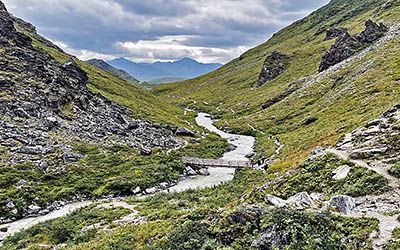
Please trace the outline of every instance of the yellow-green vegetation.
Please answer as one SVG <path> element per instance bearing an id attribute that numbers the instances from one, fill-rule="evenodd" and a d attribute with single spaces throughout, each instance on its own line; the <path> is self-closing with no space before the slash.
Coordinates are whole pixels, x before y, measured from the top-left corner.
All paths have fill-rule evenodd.
<path id="1" fill-rule="evenodd" d="M 295 173 L 270 186 L 266 192 L 274 194 L 284 198 L 288 198 L 300 192 L 317 193 L 321 193 L 329 195 L 342 194 L 354 197 L 362 196 L 370 194 L 377 194 L 388 190 L 388 182 L 386 178 L 371 170 L 368 170 L 353 163 L 348 161 L 342 160 L 334 155 L 330 154 L 303 163 L 297 168 Z M 335 168 L 346 165 L 350 167 L 350 171 L 345 179 L 338 180 L 333 179 Z"/>
<path id="2" fill-rule="evenodd" d="M 103 233 L 103 228 L 110 225 L 114 221 L 130 213 L 132 211 L 122 208 L 104 209 L 93 206 L 89 208 L 75 212 L 67 217 L 57 220 L 42 223 L 35 227 L 25 231 L 17 233 L 4 242 L 3 246 L 0 249 L 5 249 L 9 250 L 18 249 L 42 249 L 46 246 L 65 244 L 64 249 L 68 249 L 68 246 L 74 244 L 87 242 L 98 234 Z"/>
<path id="3" fill-rule="evenodd" d="M 0 205 L 0 216 L 8 218 L 14 216 L 18 218 L 23 217 L 27 208 L 33 201 L 43 208 L 49 206 L 52 202 L 60 200 L 70 200 L 78 195 L 84 198 L 96 198 L 110 195 L 117 196 L 132 195 L 135 188 L 139 187 L 143 190 L 154 187 L 163 182 L 170 183 L 178 179 L 185 167 L 179 159 L 183 156 L 210 157 L 215 158 L 221 156 L 228 148 L 227 142 L 216 135 L 211 135 L 200 140 L 194 140 L 185 148 L 167 154 L 160 152 L 154 152 L 152 156 L 140 156 L 136 149 L 125 146 L 102 147 L 81 142 L 76 144 L 74 150 L 84 156 L 77 164 L 65 165 L 62 171 L 45 173 L 37 169 L 31 163 L 21 164 L 14 166 L 3 167 L 0 177 Z M 18 210 L 18 215 L 10 215 L 10 210 L 6 208 L 7 200 L 13 200 Z M 28 183 L 22 188 L 15 186 L 21 179 Z"/>
<path id="4" fill-rule="evenodd" d="M 376 173 L 330 155 L 308 161 L 304 161 L 313 147 L 333 144 L 346 133 L 383 113 L 397 102 L 400 91 L 399 36 L 334 72 L 316 77 L 322 55 L 334 41 L 324 41 L 324 32 L 318 32 L 332 26 L 347 27 L 352 34 L 362 31 L 365 20 L 372 19 L 390 25 L 399 18 L 400 0 L 390 0 L 384 7 L 382 0 L 334 0 L 325 7 L 274 35 L 269 41 L 249 51 L 215 72 L 189 81 L 159 86 L 153 91 L 160 99 L 137 86 L 128 84 L 108 73 L 78 61 L 89 76 L 89 86 L 91 90 L 131 109 L 135 117 L 187 126 L 182 120 L 193 120 L 193 112 L 184 113 L 179 107 L 189 106 L 197 110 L 208 111 L 220 119 L 218 125 L 230 128 L 236 132 L 257 136 L 257 158 L 271 156 L 276 146 L 269 136 L 277 136 L 285 145 L 278 161 L 266 172 L 250 169 L 237 172 L 233 181 L 216 187 L 177 193 L 165 193 L 142 199 L 129 199 L 146 220 L 145 224 L 117 226 L 110 222 L 127 211 L 118 210 L 105 214 L 92 208 L 84 209 L 64 218 L 41 224 L 7 239 L 2 249 L 41 249 L 40 246 L 51 248 L 58 244 L 67 244 L 60 249 L 88 250 L 101 249 L 179 249 L 255 249 L 252 242 L 264 234 L 276 231 L 275 236 L 288 249 L 371 249 L 370 234 L 378 229 L 378 220 L 369 218 L 351 218 L 329 213 L 273 209 L 264 202 L 264 193 L 255 191 L 255 187 L 263 185 L 277 176 L 274 170 L 283 170 L 302 162 L 293 174 L 269 186 L 268 193 L 286 198 L 298 192 L 320 192 L 326 195 L 345 194 L 356 196 L 379 193 L 386 190 L 388 181 Z M 228 149 L 227 142 L 214 135 L 210 135 L 200 140 L 194 139 L 186 148 L 166 154 L 156 153 L 150 157 L 138 156 L 134 150 L 124 147 L 101 148 L 77 142 L 75 149 L 85 156 L 79 163 L 65 167 L 65 172 L 57 175 L 39 173 L 27 164 L 6 169 L 0 180 L 0 187 L 6 195 L 0 198 L 0 204 L 16 196 L 20 215 L 25 205 L 38 196 L 40 205 L 79 193 L 88 197 L 98 197 L 104 195 L 129 195 L 136 186 L 144 188 L 176 180 L 184 167 L 179 160 L 179 156 L 218 157 Z M 282 52 L 290 57 L 289 68 L 276 79 L 259 88 L 253 88 L 266 56 L 274 51 Z M 62 64 L 69 59 L 67 55 L 34 40 L 34 47 L 46 51 Z M 298 90 L 264 110 L 261 105 L 285 92 L 292 85 L 296 85 Z M 333 170 L 342 165 L 349 165 L 351 169 L 347 177 L 341 180 L 332 180 Z M 22 178 L 33 184 L 27 195 L 10 184 Z M 82 228 L 100 222 L 109 225 L 82 233 Z M 63 110 L 69 114 L 68 104 Z M 57 232 L 67 232 L 66 236 Z"/>
<path id="5" fill-rule="evenodd" d="M 183 106 L 189 105 L 200 110 L 208 110 L 221 119 L 217 125 L 229 127 L 237 132 L 256 135 L 258 140 L 257 150 L 260 155 L 268 156 L 273 152 L 267 139 L 269 135 L 277 135 L 285 144 L 280 160 L 271 169 L 293 166 L 306 157 L 313 147 L 333 144 L 344 134 L 358 127 L 367 121 L 380 115 L 399 101 L 400 87 L 399 51 L 398 49 L 399 37 L 385 43 L 375 50 L 368 53 L 362 58 L 355 60 L 336 71 L 314 80 L 323 54 L 328 50 L 334 41 L 324 41 L 325 32 L 317 32 L 331 26 L 348 28 L 351 34 L 356 34 L 363 30 L 365 21 L 369 19 L 389 25 L 399 21 L 400 1 L 394 0 L 384 6 L 384 2 L 376 0 L 356 1 L 335 0 L 304 19 L 293 24 L 277 33 L 267 42 L 253 49 L 214 72 L 198 78 L 178 83 L 162 85 L 154 89 L 155 94 L 166 97 L 174 103 Z M 253 88 L 266 56 L 274 51 L 281 52 L 291 57 L 290 66 L 284 73 L 272 81 L 259 88 Z M 299 89 L 281 101 L 263 111 L 261 105 L 285 92 L 291 84 L 296 84 Z M 253 131 L 250 126 L 264 133 Z"/>
<path id="6" fill-rule="evenodd" d="M 392 240 L 386 244 L 387 249 L 390 250 L 395 250 L 400 249 L 400 228 L 396 228 L 392 233 Z"/>
<path id="7" fill-rule="evenodd" d="M 141 216 L 145 216 L 147 221 L 144 225 L 128 224 L 122 227 L 115 227 L 111 224 L 111 230 L 104 230 L 100 226 L 91 237 L 82 237 L 84 240 L 76 240 L 76 232 L 81 231 L 81 226 L 71 226 L 77 224 L 76 218 L 81 218 L 88 222 L 83 225 L 89 225 L 98 222 L 91 220 L 89 215 L 83 210 L 65 218 L 42 224 L 5 240 L 7 248 L 2 249 L 15 249 L 23 243 L 25 247 L 41 244 L 55 245 L 58 241 L 54 239 L 53 233 L 48 231 L 49 225 L 57 225 L 64 231 L 69 232 L 73 240 L 65 240 L 66 245 L 63 249 L 85 250 L 90 249 L 159 249 L 171 250 L 184 249 L 188 250 L 197 249 L 256 249 L 251 247 L 254 240 L 273 227 L 287 237 L 289 249 L 320 249 L 324 247 L 328 249 L 336 249 L 340 246 L 344 246 L 348 249 L 370 249 L 369 235 L 377 229 L 378 220 L 368 218 L 358 219 L 341 217 L 327 213 L 320 214 L 316 213 L 270 209 L 261 205 L 254 207 L 240 205 L 240 197 L 244 192 L 249 191 L 249 187 L 261 184 L 263 180 L 259 172 L 252 170 L 239 172 L 232 183 L 227 183 L 215 188 L 185 192 L 178 194 L 162 194 L 143 200 L 132 200 L 131 203 L 135 205 Z"/>

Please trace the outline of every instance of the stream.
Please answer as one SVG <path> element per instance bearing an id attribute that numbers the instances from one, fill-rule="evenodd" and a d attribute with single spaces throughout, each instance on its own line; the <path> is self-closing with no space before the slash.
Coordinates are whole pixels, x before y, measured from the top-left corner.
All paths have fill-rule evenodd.
<path id="1" fill-rule="evenodd" d="M 18 220 L 11 223 L 0 225 L 0 246 L 2 241 L 7 237 L 15 233 L 32 227 L 43 222 L 63 217 L 77 210 L 88 206 L 94 203 L 103 203 L 112 204 L 117 207 L 128 203 L 116 199 L 115 201 L 100 199 L 96 201 L 86 201 L 70 203 L 57 210 L 51 212 L 45 215 L 35 217 L 31 217 Z M 250 161 L 246 156 L 252 153 L 255 142 L 255 137 L 239 135 L 227 133 L 219 129 L 212 124 L 214 123 L 209 114 L 199 112 L 195 122 L 200 126 L 205 128 L 208 130 L 217 134 L 223 138 L 228 140 L 229 143 L 235 147 L 235 149 L 225 153 L 221 159 L 235 161 Z M 210 176 L 200 176 L 188 177 L 180 181 L 174 186 L 167 190 L 159 191 L 162 192 L 182 192 L 186 190 L 213 187 L 232 180 L 234 176 L 235 169 L 227 168 L 209 168 Z M 8 229 L 5 233 L 2 229 Z"/>

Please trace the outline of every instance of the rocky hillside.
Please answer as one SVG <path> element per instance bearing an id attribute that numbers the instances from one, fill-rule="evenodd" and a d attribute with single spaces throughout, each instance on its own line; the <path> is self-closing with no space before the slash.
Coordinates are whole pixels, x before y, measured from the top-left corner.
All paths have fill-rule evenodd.
<path id="1" fill-rule="evenodd" d="M 92 59 L 85 62 L 87 63 L 94 66 L 98 68 L 106 71 L 111 73 L 120 78 L 128 82 L 129 83 L 139 83 L 139 81 L 130 75 L 126 71 L 118 69 L 115 68 L 110 65 L 104 61 L 99 59 Z"/>
<path id="2" fill-rule="evenodd" d="M 20 154 L 31 155 L 44 154 L 54 152 L 59 148 L 63 151 L 59 144 L 67 138 L 71 140 L 82 140 L 94 143 L 122 143 L 138 148 L 146 148 L 159 147 L 167 149 L 178 147 L 180 143 L 174 136 L 174 131 L 172 127 L 155 125 L 145 121 L 132 119 L 131 111 L 114 103 L 99 95 L 92 93 L 86 86 L 89 79 L 87 74 L 73 58 L 61 65 L 49 55 L 34 48 L 30 37 L 16 31 L 13 20 L 3 6 L 1 12 L 2 49 L 1 54 L 2 76 L 1 83 L 2 93 L 1 106 L 2 124 L 1 128 L 2 144 L 10 149 L 11 156 L 16 158 L 15 162 L 19 161 Z"/>
<path id="3" fill-rule="evenodd" d="M 270 135 L 279 137 L 285 146 L 282 150 L 281 161 L 275 163 L 275 167 L 280 168 L 294 165 L 309 154 L 315 146 L 333 145 L 344 135 L 371 119 L 375 118 L 398 103 L 400 71 L 398 67 L 399 19 L 400 1 L 396 0 L 383 1 L 373 0 L 361 1 L 333 0 L 327 5 L 301 20 L 278 32 L 265 43 L 247 52 L 216 71 L 204 76 L 183 83 L 158 86 L 153 93 L 171 98 L 174 103 L 212 112 L 216 117 L 221 118 L 218 125 L 227 129 L 257 136 L 259 158 L 266 158 L 273 154 L 275 145 L 270 139 Z"/>
<path id="4" fill-rule="evenodd" d="M 163 116 L 163 120 L 179 124 L 179 119 L 174 110 L 179 110 L 169 106 L 136 85 L 129 84 L 106 72 L 88 65 L 66 54 L 56 46 L 37 34 L 33 26 L 10 15 L 0 1 L 0 117 L 0 165 L 1 173 L 0 190 L 0 220 L 10 220 L 29 214 L 58 199 L 67 200 L 88 192 L 86 188 L 77 188 L 76 173 L 85 182 L 89 178 L 96 179 L 94 187 L 98 188 L 111 182 L 106 178 L 115 178 L 129 170 L 119 165 L 133 162 L 132 158 L 142 155 L 150 155 L 154 152 L 162 153 L 183 146 L 185 142 L 179 135 L 178 125 L 161 124 L 139 118 L 157 119 L 161 113 L 168 112 L 171 118 L 167 115 Z M 123 159 L 106 159 L 107 152 L 120 152 L 115 150 L 123 146 L 127 152 Z M 175 169 L 158 179 L 151 177 L 146 185 L 153 185 L 176 174 Z M 98 160 L 87 160 L 88 155 L 98 157 Z M 102 173 L 102 167 L 110 167 L 109 172 Z M 148 114 L 146 109 L 153 109 L 154 115 Z M 134 166 L 151 166 L 142 163 Z M 157 176 L 157 170 L 150 173 Z M 112 189 L 120 193 L 120 188 Z M 144 163 L 150 159 L 141 159 Z M 110 168 L 119 166 L 118 170 Z M 89 196 L 95 195 L 93 191 Z M 50 186 L 52 191 L 47 191 Z"/>

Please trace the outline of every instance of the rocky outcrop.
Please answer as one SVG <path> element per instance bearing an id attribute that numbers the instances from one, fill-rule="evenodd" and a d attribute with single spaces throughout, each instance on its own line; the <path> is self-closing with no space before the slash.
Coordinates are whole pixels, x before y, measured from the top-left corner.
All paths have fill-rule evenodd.
<path id="1" fill-rule="evenodd" d="M 279 52 L 275 51 L 271 53 L 273 54 L 268 55 L 263 65 L 263 67 L 258 80 L 255 86 L 258 87 L 262 86 L 266 83 L 274 79 L 280 75 L 286 70 L 289 65 L 290 59 L 291 58 Z"/>
<path id="2" fill-rule="evenodd" d="M 356 159 L 360 159 L 369 161 L 374 160 L 383 160 L 388 159 L 392 161 L 392 163 L 400 159 L 400 105 L 397 105 L 386 112 L 378 119 L 371 121 L 363 127 L 359 128 L 349 134 L 338 144 L 337 149 L 348 152 L 351 158 Z"/>
<path id="3" fill-rule="evenodd" d="M 330 27 L 326 32 L 326 38 L 324 39 L 325 41 L 340 37 L 346 34 L 349 31 L 345 28 L 340 28 Z"/>
<path id="4" fill-rule="evenodd" d="M 266 203 L 278 208 L 284 208 L 282 207 L 289 208 L 298 210 L 302 210 L 310 208 L 315 208 L 321 205 L 322 205 L 322 197 L 320 194 L 314 193 L 310 195 L 306 192 L 300 192 L 290 197 L 286 200 L 281 199 L 281 198 L 271 195 L 267 194 L 264 199 Z"/>
<path id="5" fill-rule="evenodd" d="M 328 29 L 326 39 L 327 40 L 337 37 L 338 38 L 329 51 L 324 54 L 322 61 L 319 67 L 319 72 L 325 71 L 327 69 L 341 62 L 354 55 L 363 49 L 383 36 L 389 29 L 383 24 L 378 25 L 370 20 L 368 20 L 365 24 L 366 27 L 364 31 L 359 34 L 355 36 L 350 35 L 345 29 Z"/>
<path id="6" fill-rule="evenodd" d="M 264 233 L 253 241 L 251 246 L 254 248 L 262 250 L 275 249 L 284 249 L 286 245 L 290 245 L 291 239 L 290 235 L 286 234 L 285 235 L 284 229 L 281 225 L 277 224 L 274 224 L 266 229 Z"/>
<path id="7" fill-rule="evenodd" d="M 364 44 L 368 44 L 373 42 L 377 40 L 381 37 L 387 32 L 388 32 L 388 27 L 386 27 L 383 23 L 379 24 L 377 24 L 370 20 L 369 20 L 365 23 L 366 29 L 358 35 L 356 36 L 357 40 Z"/>
<path id="8" fill-rule="evenodd" d="M 159 148 L 167 150 L 179 147 L 184 143 L 174 135 L 177 128 L 167 125 L 160 125 L 141 120 L 131 119 L 134 115 L 131 111 L 112 102 L 100 95 L 92 93 L 87 87 L 88 76 L 76 59 L 72 58 L 62 65 L 45 52 L 35 49 L 32 45 L 32 38 L 16 30 L 15 26 L 23 26 L 25 31 L 36 32 L 33 26 L 11 16 L 1 3 L 0 8 L 0 83 L 0 97 L 0 146 L 4 147 L 6 153 L 0 160 L 0 165 L 11 165 L 19 163 L 31 163 L 44 171 L 50 170 L 67 163 L 74 162 L 82 158 L 72 151 L 72 143 L 81 141 L 102 146 L 121 145 L 127 145 L 138 149 L 145 148 Z M 35 34 L 30 34 L 36 39 Z"/>

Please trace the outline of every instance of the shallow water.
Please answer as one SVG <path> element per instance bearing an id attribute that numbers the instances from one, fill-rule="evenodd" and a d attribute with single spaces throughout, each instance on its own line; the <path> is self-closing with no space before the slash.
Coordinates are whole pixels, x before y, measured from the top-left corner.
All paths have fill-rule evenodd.
<path id="1" fill-rule="evenodd" d="M 228 140 L 229 143 L 235 146 L 235 149 L 229 152 L 226 152 L 221 159 L 235 161 L 250 161 L 246 156 L 253 152 L 253 148 L 256 140 L 252 137 L 227 133 L 219 129 L 213 125 L 213 121 L 209 115 L 205 113 L 199 113 L 196 119 L 196 123 L 200 126 L 204 127 L 208 130 L 217 134 L 223 138 Z M 228 181 L 232 180 L 234 176 L 235 169 L 227 168 L 209 168 L 210 176 L 197 176 L 190 178 L 185 179 L 181 181 L 175 186 L 169 189 L 170 192 L 180 192 L 191 189 L 195 189 L 216 186 Z"/>

